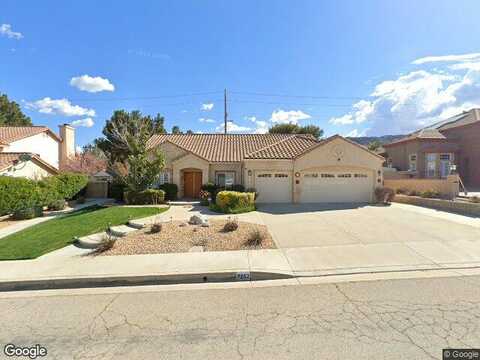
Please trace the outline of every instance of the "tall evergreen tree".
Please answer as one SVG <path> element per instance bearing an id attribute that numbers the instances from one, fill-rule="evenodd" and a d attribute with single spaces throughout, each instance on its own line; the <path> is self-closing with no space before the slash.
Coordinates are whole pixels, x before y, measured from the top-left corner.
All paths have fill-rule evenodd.
<path id="1" fill-rule="evenodd" d="M 0 97 L 0 126 L 31 126 L 32 124 L 31 119 L 22 112 L 19 105 L 15 102 L 9 100 L 6 94 L 2 94 Z"/>

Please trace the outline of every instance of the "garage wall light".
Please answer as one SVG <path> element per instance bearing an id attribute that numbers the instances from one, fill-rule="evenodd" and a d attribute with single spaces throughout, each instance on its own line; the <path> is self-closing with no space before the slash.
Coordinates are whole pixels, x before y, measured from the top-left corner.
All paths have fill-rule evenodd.
<path id="1" fill-rule="evenodd" d="M 252 176 L 252 170 L 248 170 L 248 176 Z"/>
<path id="2" fill-rule="evenodd" d="M 296 172 L 295 175 L 295 177 L 300 177 L 300 173 L 298 172 Z"/>

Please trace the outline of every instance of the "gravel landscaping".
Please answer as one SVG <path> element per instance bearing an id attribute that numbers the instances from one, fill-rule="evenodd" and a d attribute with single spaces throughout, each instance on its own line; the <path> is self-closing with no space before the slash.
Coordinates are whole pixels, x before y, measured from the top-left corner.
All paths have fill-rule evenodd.
<path id="1" fill-rule="evenodd" d="M 238 222 L 238 229 L 227 233 L 223 230 L 226 220 L 210 220 L 210 227 L 204 227 L 197 225 L 191 225 L 184 222 L 174 221 L 162 223 L 160 232 L 152 233 L 150 227 L 137 231 L 117 240 L 113 248 L 98 255 L 126 255 L 143 254 L 166 253 L 188 252 L 193 247 L 203 247 L 204 251 L 218 251 L 241 250 L 258 248 L 259 249 L 270 249 L 276 247 L 266 227 L 266 226 L 244 222 Z M 258 230 L 264 237 L 260 246 L 256 247 L 247 244 L 248 240 L 253 232 Z"/>

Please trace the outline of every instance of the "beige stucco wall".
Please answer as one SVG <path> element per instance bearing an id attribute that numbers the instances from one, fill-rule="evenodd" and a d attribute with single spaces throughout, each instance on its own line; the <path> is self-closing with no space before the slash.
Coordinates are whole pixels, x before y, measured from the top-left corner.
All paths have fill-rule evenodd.
<path id="1" fill-rule="evenodd" d="M 393 188 L 396 192 L 397 189 L 403 189 L 420 192 L 431 190 L 437 191 L 441 193 L 443 197 L 449 198 L 453 198 L 457 196 L 459 192 L 459 186 L 458 175 L 451 175 L 444 179 L 427 179 L 423 178 L 401 179 L 384 179 L 385 187 Z"/>
<path id="2" fill-rule="evenodd" d="M 59 125 L 59 135 L 62 140 L 59 144 L 59 163 L 60 167 L 64 166 L 70 158 L 74 157 L 75 153 L 75 128 L 67 124 Z"/>
<path id="3" fill-rule="evenodd" d="M 54 167 L 57 168 L 59 167 L 59 144 L 57 140 L 50 135 L 45 132 L 32 136 L 13 142 L 8 146 L 3 149 L 4 152 L 26 152 L 31 153 L 38 154 L 40 158 Z"/>
<path id="4" fill-rule="evenodd" d="M 5 171 L 0 172 L 0 175 L 4 175 L 16 177 L 23 177 L 31 179 L 36 180 L 52 175 L 49 171 L 33 162 L 34 161 L 27 161 L 14 166 Z"/>

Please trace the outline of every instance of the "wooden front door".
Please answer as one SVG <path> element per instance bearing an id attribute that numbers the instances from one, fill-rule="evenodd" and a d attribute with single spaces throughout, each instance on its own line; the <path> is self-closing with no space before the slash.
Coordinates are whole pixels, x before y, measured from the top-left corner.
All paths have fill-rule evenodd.
<path id="1" fill-rule="evenodd" d="M 186 171 L 184 173 L 184 197 L 189 198 L 198 198 L 202 183 L 202 173 L 200 172 Z"/>

